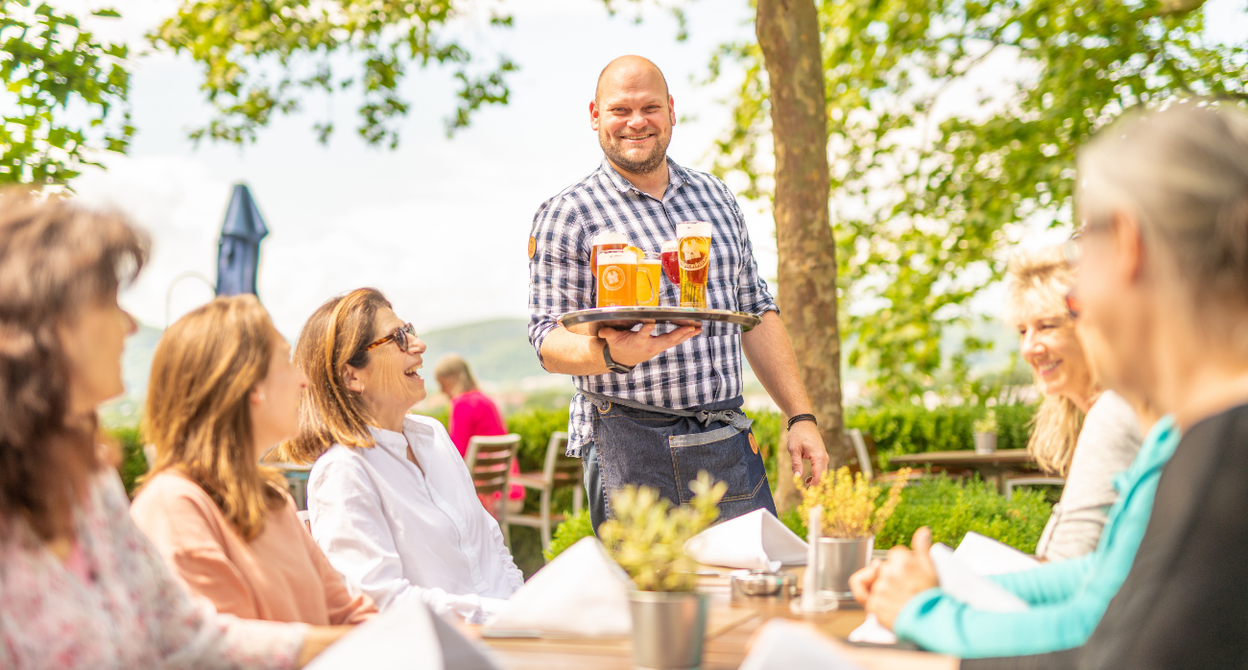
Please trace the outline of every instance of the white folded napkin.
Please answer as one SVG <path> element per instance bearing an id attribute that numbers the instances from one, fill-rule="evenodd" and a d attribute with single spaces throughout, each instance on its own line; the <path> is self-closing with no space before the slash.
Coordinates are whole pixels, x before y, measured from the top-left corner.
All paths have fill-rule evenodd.
<path id="1" fill-rule="evenodd" d="M 895 633 L 881 624 L 875 614 L 868 614 L 863 624 L 849 633 L 848 640 L 852 642 L 861 642 L 879 644 L 896 644 L 898 640 Z"/>
<path id="2" fill-rule="evenodd" d="M 532 637 L 547 635 L 602 636 L 622 636 L 631 634 L 631 616 L 628 600 L 629 580 L 626 574 L 607 554 L 597 538 L 588 537 L 579 541 L 530 578 L 483 627 L 482 635 Z"/>
<path id="3" fill-rule="evenodd" d="M 791 670 L 795 668 L 817 668 L 821 670 L 862 670 L 860 666 L 848 659 L 826 639 L 810 629 L 781 619 L 774 619 L 762 627 L 750 652 L 738 670 Z"/>
<path id="4" fill-rule="evenodd" d="M 1016 595 L 985 577 L 977 574 L 954 554 L 952 549 L 942 543 L 936 543 L 931 550 L 931 559 L 939 580 L 940 587 L 947 595 L 976 609 L 993 612 L 1020 612 L 1029 609 L 1028 604 Z"/>
<path id="5" fill-rule="evenodd" d="M 782 565 L 805 565 L 807 558 L 807 545 L 772 514 L 763 508 L 718 524 L 697 535 L 686 542 L 685 551 L 697 561 L 706 565 L 759 570 L 775 571 Z"/>
<path id="6" fill-rule="evenodd" d="M 416 599 L 408 599 L 393 606 L 371 620 L 360 625 L 322 652 L 306 666 L 307 670 L 344 670 L 364 667 L 380 670 L 418 669 L 423 670 L 441 670 L 444 666 L 442 649 L 434 622 L 435 617 L 422 602 Z"/>

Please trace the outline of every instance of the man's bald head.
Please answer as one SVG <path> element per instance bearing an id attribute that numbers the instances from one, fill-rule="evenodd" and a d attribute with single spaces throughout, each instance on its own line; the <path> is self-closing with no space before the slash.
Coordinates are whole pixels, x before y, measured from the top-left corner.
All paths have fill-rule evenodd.
<path id="1" fill-rule="evenodd" d="M 650 77 L 657 75 L 662 84 L 665 99 L 670 94 L 665 77 L 659 68 L 651 61 L 643 57 L 634 55 L 626 55 L 617 58 L 610 62 L 601 72 L 597 81 L 595 95 L 595 101 L 601 103 L 605 85 L 612 88 L 620 86 L 632 87 Z"/>

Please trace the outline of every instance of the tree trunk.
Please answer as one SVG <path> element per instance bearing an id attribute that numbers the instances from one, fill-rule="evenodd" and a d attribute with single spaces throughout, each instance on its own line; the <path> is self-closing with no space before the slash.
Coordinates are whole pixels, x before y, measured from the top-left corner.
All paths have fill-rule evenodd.
<path id="1" fill-rule="evenodd" d="M 840 376 L 840 343 L 838 334 L 835 247 L 829 216 L 830 181 L 827 154 L 826 100 L 817 14 L 814 0 L 757 0 L 756 32 L 768 75 L 775 159 L 775 183 L 774 212 L 779 260 L 777 298 L 783 320 L 791 337 L 803 383 L 811 398 L 832 468 L 844 463 L 847 455 L 843 437 Z M 779 473 L 776 504 L 782 509 L 792 507 L 796 494 L 786 467 Z"/>

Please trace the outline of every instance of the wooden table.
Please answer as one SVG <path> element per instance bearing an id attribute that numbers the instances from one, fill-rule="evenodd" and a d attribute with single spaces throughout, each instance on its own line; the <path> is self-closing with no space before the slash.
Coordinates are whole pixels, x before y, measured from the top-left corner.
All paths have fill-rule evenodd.
<path id="1" fill-rule="evenodd" d="M 890 465 L 899 465 L 911 467 L 930 465 L 956 469 L 975 470 L 986 481 L 990 481 L 995 484 L 999 492 L 1004 493 L 1005 475 L 1014 472 L 1036 470 L 1036 461 L 1027 449 L 1007 449 L 985 454 L 981 454 L 971 450 L 939 451 L 895 456 L 890 459 Z"/>
<path id="2" fill-rule="evenodd" d="M 729 602 L 726 579 L 723 586 L 713 582 L 700 588 L 712 595 L 702 670 L 737 670 L 745 657 L 747 644 L 756 631 L 770 619 L 781 618 L 810 622 L 825 634 L 843 639 L 865 619 L 865 612 L 855 602 L 842 602 L 839 610 L 825 614 L 809 615 L 793 614 L 787 605 L 735 605 Z M 502 666 L 508 670 L 633 670 L 631 638 L 559 639 L 489 638 L 483 640 L 491 647 Z"/>

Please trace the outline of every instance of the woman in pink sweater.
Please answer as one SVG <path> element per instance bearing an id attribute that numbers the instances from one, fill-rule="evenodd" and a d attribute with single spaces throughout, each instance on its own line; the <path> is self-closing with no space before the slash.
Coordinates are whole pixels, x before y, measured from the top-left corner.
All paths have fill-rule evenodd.
<path id="1" fill-rule="evenodd" d="M 465 360 L 457 354 L 448 354 L 439 360 L 435 368 L 435 375 L 442 392 L 449 397 L 449 435 L 462 456 L 466 456 L 470 439 L 475 436 L 498 436 L 508 433 L 495 402 L 478 390 L 476 382 Z M 510 488 L 507 504 L 509 513 L 520 513 L 526 492 L 522 485 L 514 484 Z M 515 477 L 520 474 L 518 460 L 512 459 L 511 476 Z M 483 504 L 493 513 L 495 500 L 482 500 Z"/>
<path id="2" fill-rule="evenodd" d="M 155 352 L 145 410 L 144 435 L 157 449 L 154 469 L 131 507 L 131 516 L 190 590 L 211 600 L 218 610 L 244 618 L 326 625 L 353 625 L 371 618 L 377 611 L 367 595 L 352 595 L 301 522 L 280 474 L 257 464 L 265 449 L 297 433 L 300 396 L 307 379 L 290 361 L 290 349 L 253 295 L 219 298 L 185 316 L 166 330 Z"/>

